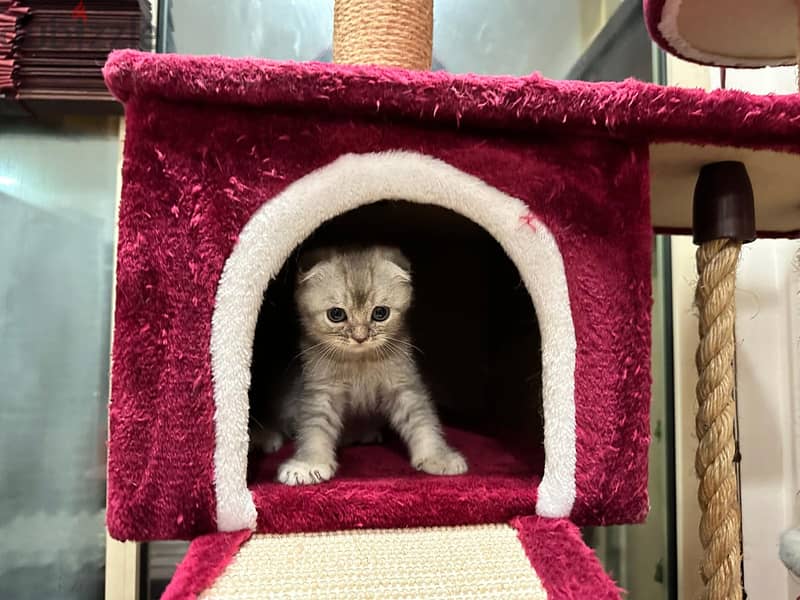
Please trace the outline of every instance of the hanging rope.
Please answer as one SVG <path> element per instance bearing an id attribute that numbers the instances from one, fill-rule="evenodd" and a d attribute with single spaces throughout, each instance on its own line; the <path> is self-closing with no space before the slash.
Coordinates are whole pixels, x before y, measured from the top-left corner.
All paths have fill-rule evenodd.
<path id="1" fill-rule="evenodd" d="M 742 598 L 741 575 L 741 523 L 737 476 L 734 461 L 736 451 L 734 433 L 736 413 L 734 394 L 734 368 L 735 278 L 741 243 L 726 239 L 718 239 L 701 244 L 696 255 L 699 280 L 696 291 L 696 303 L 699 310 L 700 341 L 696 357 L 699 379 L 697 386 L 698 409 L 696 429 L 699 442 L 695 466 L 700 482 L 698 496 L 701 509 L 700 537 L 705 553 L 701 565 L 701 576 L 706 586 L 704 598 L 708 600 L 738 600 Z"/>
<path id="2" fill-rule="evenodd" d="M 699 245 L 696 256 L 698 279 L 695 298 L 699 316 L 699 344 L 695 359 L 698 371 L 696 432 L 698 439 L 695 467 L 699 480 L 698 498 L 702 513 L 699 530 L 704 553 L 699 570 L 705 586 L 703 600 L 740 600 L 743 596 L 741 561 L 741 512 L 737 469 L 735 373 L 735 293 L 736 271 L 742 244 L 756 238 L 753 190 L 745 164 L 733 160 L 706 164 L 700 170 L 695 188 L 693 206 L 693 240 Z"/>
<path id="3" fill-rule="evenodd" d="M 336 0 L 334 8 L 334 29 L 333 60 L 337 63 L 362 64 L 376 64 L 420 70 L 429 70 L 432 62 L 433 0 Z"/>

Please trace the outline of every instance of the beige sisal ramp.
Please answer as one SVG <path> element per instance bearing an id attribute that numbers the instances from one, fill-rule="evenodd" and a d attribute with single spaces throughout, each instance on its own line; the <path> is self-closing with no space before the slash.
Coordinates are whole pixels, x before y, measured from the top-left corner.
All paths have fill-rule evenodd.
<path id="1" fill-rule="evenodd" d="M 372 599 L 391 600 L 465 599 L 546 600 L 548 596 L 519 542 L 516 530 L 506 524 L 480 526 L 394 530 L 366 530 L 315 534 L 255 535 L 243 545 L 235 557 L 215 583 L 199 597 L 205 600 L 290 599 L 302 600 L 317 598 L 352 600 Z"/>

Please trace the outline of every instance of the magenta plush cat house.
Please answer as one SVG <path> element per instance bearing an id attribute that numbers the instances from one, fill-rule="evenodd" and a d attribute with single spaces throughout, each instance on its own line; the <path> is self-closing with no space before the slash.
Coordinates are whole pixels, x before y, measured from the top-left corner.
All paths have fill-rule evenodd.
<path id="1" fill-rule="evenodd" d="M 685 231 L 695 178 L 701 165 L 720 160 L 746 160 L 759 204 L 759 227 L 769 235 L 797 234 L 793 189 L 800 189 L 800 103 L 796 97 L 755 97 L 739 93 L 673 89 L 635 82 L 594 84 L 527 78 L 477 77 L 376 68 L 144 54 L 126 50 L 113 54 L 105 68 L 107 83 L 126 108 L 126 138 L 119 229 L 109 448 L 108 524 L 113 537 L 138 540 L 188 538 L 214 532 L 290 533 L 508 523 L 529 518 L 539 532 L 551 518 L 571 529 L 552 534 L 578 537 L 573 525 L 639 522 L 646 516 L 650 385 L 651 215 L 658 231 Z M 500 249 L 536 315 L 541 354 L 532 354 L 541 383 L 540 408 L 541 436 L 511 443 L 499 432 L 448 424 L 448 439 L 471 463 L 467 475 L 440 478 L 414 472 L 396 446 L 345 449 L 336 478 L 320 486 L 286 487 L 273 481 L 278 460 L 249 451 L 248 426 L 254 343 L 264 298 L 299 246 L 329 224 L 371 208 L 371 233 L 403 223 L 423 229 L 426 214 L 437 220 L 426 239 L 432 281 L 458 268 L 463 283 L 471 272 L 492 278 L 494 269 L 464 260 L 456 230 L 466 222 Z M 489 298 L 486 319 L 503 317 L 497 374 L 481 393 L 486 411 L 503 403 L 505 368 L 530 349 L 508 341 L 528 322 Z M 469 382 L 479 360 L 451 369 Z M 451 297 L 445 314 L 458 313 Z M 267 326 L 265 339 L 279 340 Z"/>
<path id="2" fill-rule="evenodd" d="M 525 583 L 522 571 L 502 576 L 538 589 L 525 597 L 615 597 L 618 591 L 581 540 L 576 525 L 640 522 L 646 516 L 650 385 L 651 232 L 686 232 L 697 173 L 703 165 L 724 161 L 745 162 L 757 201 L 757 220 L 762 235 L 791 236 L 799 233 L 795 190 L 800 189 L 800 101 L 795 97 L 675 89 L 634 82 L 602 84 L 412 72 L 392 69 L 121 52 L 113 53 L 105 68 L 106 82 L 127 111 L 119 227 L 110 421 L 107 521 L 114 538 L 139 540 L 197 538 L 171 588 L 170 598 L 193 597 L 213 583 L 235 554 L 268 548 L 266 561 L 285 551 L 268 545 L 301 534 L 339 531 L 341 546 L 373 553 L 374 535 L 403 531 L 412 539 L 432 535 L 441 553 L 475 531 L 483 542 L 505 534 L 503 565 L 525 555 L 538 578 Z M 275 312 L 299 248 L 320 238 L 341 242 L 366 231 L 374 240 L 389 238 L 411 250 L 420 323 L 415 340 L 432 359 L 449 443 L 465 455 L 471 469 L 464 476 L 436 477 L 415 472 L 398 444 L 345 448 L 334 480 L 315 486 L 286 487 L 274 481 L 277 467 L 290 448 L 270 457 L 250 448 L 248 427 L 262 397 L 255 387 L 284 369 L 270 354 L 293 336 L 291 313 Z M 330 553 L 330 537 L 303 538 L 317 561 Z M 251 576 L 232 565 L 236 586 Z"/>
<path id="3" fill-rule="evenodd" d="M 647 451 L 649 438 L 651 225 L 649 216 L 647 143 L 600 135 L 554 135 L 559 125 L 591 132 L 596 117 L 568 100 L 582 93 L 586 108 L 603 97 L 603 89 L 585 85 L 572 90 L 541 80 L 461 78 L 441 74 L 250 61 L 195 59 L 124 52 L 113 55 L 105 70 L 111 89 L 127 106 L 123 202 L 120 208 L 110 445 L 108 522 L 114 536 L 137 539 L 189 537 L 202 533 L 243 529 L 282 532 L 358 527 L 401 527 L 503 522 L 519 516 L 568 517 L 579 523 L 616 523 L 641 520 L 647 511 Z M 405 471 L 405 459 L 386 457 L 390 473 L 349 472 L 345 454 L 340 474 L 327 485 L 291 489 L 273 482 L 274 472 L 248 483 L 248 394 L 253 338 L 264 291 L 297 246 L 327 221 L 367 204 L 387 199 L 435 205 L 463 216 L 489 232 L 513 262 L 532 299 L 541 334 L 543 453 L 534 447 L 529 458 L 502 454 L 486 436 L 453 431 L 450 439 L 473 466 L 466 476 L 438 478 Z M 618 105 L 620 128 L 628 127 L 629 91 Z M 443 230 L 441 252 L 449 251 Z M 631 84 L 646 94 L 652 87 Z"/>
<path id="4" fill-rule="evenodd" d="M 212 582 L 238 550 L 285 537 L 250 535 L 338 532 L 343 547 L 369 548 L 371 532 L 391 530 L 441 536 L 438 555 L 459 547 L 463 531 L 479 528 L 483 539 L 513 533 L 547 591 L 525 597 L 614 597 L 617 591 L 580 539 L 576 525 L 639 522 L 646 516 L 650 386 L 650 266 L 652 231 L 686 232 L 697 173 L 705 164 L 734 160 L 746 163 L 758 202 L 756 219 L 762 235 L 793 236 L 800 230 L 796 200 L 800 182 L 800 101 L 795 97 L 675 89 L 634 82 L 603 84 L 411 72 L 393 69 L 114 52 L 105 68 L 106 83 L 126 108 L 126 135 L 119 226 L 109 445 L 108 526 L 114 538 L 140 540 L 200 537 L 172 587 L 174 597 L 191 597 Z M 284 454 L 265 456 L 249 449 L 248 422 L 259 398 L 251 398 L 256 379 L 272 362 L 256 364 L 257 349 L 285 346 L 292 319 L 262 320 L 299 247 L 314 237 L 366 231 L 379 239 L 392 235 L 419 251 L 414 269 L 419 309 L 429 312 L 416 340 L 428 355 L 443 357 L 437 368 L 456 414 L 472 397 L 482 398 L 470 420 L 444 418 L 448 441 L 465 455 L 471 469 L 464 476 L 436 477 L 415 472 L 397 444 L 346 448 L 332 482 L 289 488 L 273 481 Z M 469 323 L 470 335 L 458 339 L 459 323 Z M 487 321 L 494 337 L 478 332 Z"/>

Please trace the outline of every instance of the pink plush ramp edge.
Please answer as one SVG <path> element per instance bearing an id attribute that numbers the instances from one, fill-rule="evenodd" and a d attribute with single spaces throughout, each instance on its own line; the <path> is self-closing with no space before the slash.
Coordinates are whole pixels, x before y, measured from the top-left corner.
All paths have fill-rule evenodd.
<path id="1" fill-rule="evenodd" d="M 114 95 L 125 104 L 150 96 L 173 102 L 209 103 L 293 109 L 374 119 L 387 117 L 451 127 L 588 134 L 635 141 L 688 143 L 800 152 L 800 96 L 761 96 L 728 90 L 713 91 L 667 87 L 630 80 L 618 83 L 593 83 L 574 81 L 550 81 L 537 74 L 526 77 L 456 75 L 443 72 L 418 72 L 371 66 L 350 66 L 315 63 L 276 62 L 267 60 L 153 54 L 127 50 L 112 52 L 104 69 L 105 81 Z"/>
<path id="2" fill-rule="evenodd" d="M 532 517 L 522 517 L 512 521 L 512 526 L 517 529 L 519 540 L 550 598 L 554 600 L 617 600 L 622 592 L 604 570 L 596 555 L 584 544 L 579 529 L 567 520 Z"/>
<path id="3" fill-rule="evenodd" d="M 200 536 L 191 543 L 187 554 L 177 568 L 174 577 L 162 595 L 160 600 L 193 600 L 206 589 L 210 587 L 221 574 L 233 558 L 238 550 L 252 536 L 252 531 L 246 530 L 229 533 L 217 533 Z"/>

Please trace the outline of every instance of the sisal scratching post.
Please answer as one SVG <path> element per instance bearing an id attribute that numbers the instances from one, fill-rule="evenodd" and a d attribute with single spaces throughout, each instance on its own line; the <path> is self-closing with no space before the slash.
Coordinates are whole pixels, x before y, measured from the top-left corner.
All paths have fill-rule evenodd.
<path id="1" fill-rule="evenodd" d="M 697 387 L 698 409 L 696 424 L 698 443 L 695 468 L 700 481 L 698 497 L 701 508 L 700 537 L 705 552 L 701 567 L 701 575 L 706 588 L 705 599 L 741 599 L 741 553 L 740 546 L 741 524 L 737 477 L 734 462 L 735 450 L 734 427 L 736 412 L 733 393 L 734 381 L 733 361 L 734 357 L 735 275 L 741 244 L 727 239 L 717 239 L 703 243 L 697 250 L 698 279 L 696 298 L 699 314 L 700 341 L 696 357 L 699 379 Z"/>
<path id="2" fill-rule="evenodd" d="M 697 386 L 698 410 L 696 421 L 698 444 L 695 466 L 700 481 L 698 495 L 702 514 L 699 532 L 704 551 L 700 574 L 705 586 L 703 598 L 707 600 L 737 600 L 742 598 L 741 545 L 741 514 L 735 458 L 736 454 L 735 431 L 736 410 L 734 361 L 735 289 L 736 269 L 742 243 L 755 239 L 753 192 L 747 172 L 742 162 L 721 162 L 707 165 L 701 169 L 695 190 L 693 224 L 695 242 L 700 244 L 696 255 L 698 275 L 696 302 L 698 308 L 700 341 L 696 357 L 699 378 Z"/>
<path id="3" fill-rule="evenodd" d="M 336 0 L 334 10 L 334 29 L 333 60 L 337 63 L 360 64 L 375 64 L 419 70 L 429 70 L 432 62 L 433 0 Z"/>

